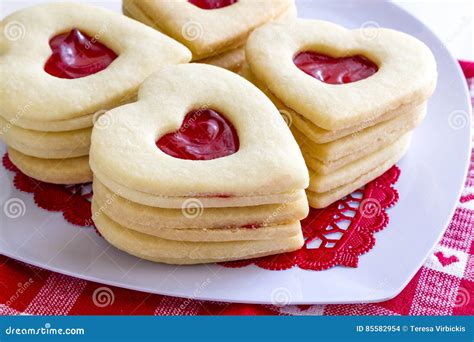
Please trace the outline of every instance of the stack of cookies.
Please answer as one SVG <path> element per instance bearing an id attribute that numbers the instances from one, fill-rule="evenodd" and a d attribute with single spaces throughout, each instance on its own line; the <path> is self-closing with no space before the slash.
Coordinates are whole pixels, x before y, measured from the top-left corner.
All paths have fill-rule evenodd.
<path id="1" fill-rule="evenodd" d="M 239 71 L 245 60 L 244 46 L 248 36 L 255 28 L 273 20 L 283 20 L 296 18 L 296 7 L 293 0 L 179 0 L 175 1 L 123 0 L 123 13 L 128 16 L 148 25 L 175 39 L 188 47 L 193 52 L 193 61 L 219 66 L 234 71 Z"/>
<path id="2" fill-rule="evenodd" d="M 397 31 L 379 28 L 365 28 L 352 31 L 331 23 L 322 21 L 296 20 L 288 23 L 271 23 L 258 29 L 249 37 L 246 49 L 248 65 L 242 73 L 269 96 L 291 126 L 292 131 L 301 148 L 310 172 L 310 184 L 307 191 L 310 206 L 317 208 L 322 208 L 345 196 L 379 176 L 400 160 L 407 150 L 410 142 L 410 133 L 423 119 L 426 112 L 426 101 L 435 88 L 437 76 L 435 60 L 429 48 L 413 37 Z"/>
<path id="3" fill-rule="evenodd" d="M 96 7 L 70 3 L 40 5 L 19 11 L 3 19 L 0 28 L 7 38 L 1 40 L 0 72 L 2 76 L 0 88 L 0 137 L 6 142 L 11 161 L 25 174 L 42 181 L 60 184 L 74 184 L 92 181 L 92 174 L 88 161 L 91 134 L 94 121 L 101 125 L 108 125 L 99 118 L 105 111 L 134 100 L 138 87 L 145 78 L 165 65 L 189 62 L 191 54 L 187 48 L 159 32 L 128 18 Z M 10 30 L 16 28 L 22 31 L 16 36 Z"/>
<path id="4" fill-rule="evenodd" d="M 111 123 L 106 127 L 94 126 L 89 163 L 94 173 L 93 219 L 98 230 L 111 244 L 133 255 L 153 261 L 175 264 L 191 264 L 245 259 L 291 251 L 299 249 L 304 243 L 299 221 L 308 214 L 308 205 L 304 190 L 308 186 L 309 178 L 303 158 L 297 144 L 275 106 L 254 86 L 242 78 L 224 69 L 202 64 L 189 64 L 167 67 L 149 77 L 140 87 L 137 102 L 116 108 L 103 115 Z"/>

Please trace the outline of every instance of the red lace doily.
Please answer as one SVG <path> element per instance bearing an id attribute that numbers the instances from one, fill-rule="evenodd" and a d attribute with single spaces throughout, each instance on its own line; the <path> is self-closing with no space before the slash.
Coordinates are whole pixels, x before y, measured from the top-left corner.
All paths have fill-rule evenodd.
<path id="1" fill-rule="evenodd" d="M 303 234 L 305 238 L 305 244 L 301 249 L 294 252 L 265 257 L 249 260 L 220 263 L 227 267 L 241 267 L 253 264 L 268 270 L 284 270 L 295 266 L 309 270 L 323 270 L 339 265 L 357 268 L 359 256 L 369 251 L 375 244 L 374 234 L 387 226 L 389 219 L 386 210 L 395 204 L 398 200 L 398 191 L 392 187 L 398 179 L 400 174 L 399 168 L 394 166 L 377 179 L 342 199 L 323 209 L 311 209 L 308 217 L 302 221 Z"/>
<path id="2" fill-rule="evenodd" d="M 308 217 L 302 221 L 303 234 L 305 238 L 305 245 L 298 251 L 249 260 L 220 263 L 221 266 L 237 268 L 254 264 L 262 268 L 270 270 L 285 270 L 296 266 L 308 270 L 324 270 L 338 265 L 352 267 L 357 267 L 359 256 L 370 250 L 375 244 L 374 233 L 381 230 L 387 226 L 389 219 L 386 210 L 395 204 L 398 200 L 398 193 L 393 187 L 401 173 L 398 167 L 394 166 L 377 179 L 342 199 L 323 209 L 311 209 Z M 70 186 L 58 185 L 42 182 L 26 176 L 17 168 L 13 164 L 6 153 L 3 157 L 3 164 L 5 168 L 15 173 L 13 183 L 18 190 L 34 194 L 35 203 L 40 207 L 49 211 L 61 211 L 68 222 L 80 226 L 92 226 L 90 199 L 92 195 L 92 188 L 90 183 Z"/>
<path id="3" fill-rule="evenodd" d="M 8 170 L 15 172 L 13 183 L 16 188 L 21 191 L 33 194 L 34 200 L 38 207 L 51 211 L 61 211 L 66 221 L 79 226 L 93 226 L 91 215 L 91 205 L 90 200 L 92 196 L 92 188 L 91 183 L 74 185 L 70 186 L 60 185 L 42 182 L 27 176 L 20 171 L 10 160 L 7 153 L 3 157 L 2 162 L 4 167 Z"/>

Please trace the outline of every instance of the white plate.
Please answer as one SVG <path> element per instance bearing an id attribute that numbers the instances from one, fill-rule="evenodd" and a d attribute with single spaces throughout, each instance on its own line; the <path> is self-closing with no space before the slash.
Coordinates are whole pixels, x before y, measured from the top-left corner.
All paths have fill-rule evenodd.
<path id="1" fill-rule="evenodd" d="M 358 268 L 337 267 L 323 272 L 308 271 L 295 268 L 285 271 L 270 271 L 251 266 L 238 269 L 230 269 L 215 265 L 187 266 L 176 267 L 143 261 L 112 248 L 91 229 L 82 229 L 66 223 L 59 213 L 51 213 L 35 207 L 31 194 L 20 193 L 12 187 L 12 173 L 0 170 L 0 203 L 5 203 L 9 198 L 18 197 L 26 203 L 26 215 L 12 220 L 2 213 L 0 217 L 0 253 L 54 271 L 106 284 L 160 294 L 210 300 L 256 303 L 272 303 L 276 300 L 294 304 L 307 303 L 347 303 L 384 301 L 397 295 L 413 276 L 442 235 L 453 212 L 465 179 L 470 151 L 470 103 L 464 79 L 457 63 L 436 36 L 417 20 L 393 4 L 377 1 L 302 1 L 298 3 L 300 17 L 329 20 L 355 29 L 366 23 L 397 29 L 412 34 L 429 45 L 436 57 L 439 70 L 438 88 L 429 102 L 428 117 L 417 130 L 409 154 L 399 163 L 402 173 L 396 187 L 400 193 L 399 203 L 389 211 L 391 225 L 376 235 L 377 243 L 373 250 L 361 257 Z M 121 4 L 109 1 L 101 4 L 118 11 Z"/>

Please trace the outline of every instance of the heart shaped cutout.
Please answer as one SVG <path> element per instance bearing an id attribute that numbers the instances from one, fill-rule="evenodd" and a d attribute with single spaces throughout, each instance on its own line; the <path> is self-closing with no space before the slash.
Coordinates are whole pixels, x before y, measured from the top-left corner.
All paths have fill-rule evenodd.
<path id="1" fill-rule="evenodd" d="M 221 8 L 229 6 L 237 2 L 239 0 L 188 0 L 188 2 L 202 9 L 204 9 L 208 10 Z"/>
<path id="2" fill-rule="evenodd" d="M 307 74 L 325 83 L 332 84 L 343 84 L 355 82 L 369 77 L 378 71 L 378 66 L 364 56 L 358 55 L 347 57 L 336 58 L 323 54 L 310 51 L 304 51 L 297 54 L 293 59 L 295 65 Z"/>
<path id="3" fill-rule="evenodd" d="M 80 78 L 94 74 L 105 69 L 117 58 L 117 54 L 106 46 L 98 42 L 96 38 L 92 38 L 82 32 L 76 28 L 68 32 L 57 35 L 50 39 L 49 44 L 52 50 L 52 54 L 47 61 L 43 69 L 49 74 L 59 78 L 72 79 Z"/>
<path id="4" fill-rule="evenodd" d="M 239 148 L 239 139 L 236 131 L 232 123 L 219 113 L 211 109 L 197 109 L 187 113 L 180 128 L 175 132 L 169 133 L 161 137 L 156 143 L 157 147 L 170 156 L 181 159 L 194 160 L 208 160 L 220 158 L 236 153 Z"/>

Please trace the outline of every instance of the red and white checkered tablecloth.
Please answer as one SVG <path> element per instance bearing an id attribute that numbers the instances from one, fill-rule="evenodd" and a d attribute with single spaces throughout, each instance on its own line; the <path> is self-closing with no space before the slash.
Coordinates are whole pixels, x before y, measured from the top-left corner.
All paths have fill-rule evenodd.
<path id="1" fill-rule="evenodd" d="M 454 215 L 444 236 L 418 272 L 402 292 L 393 299 L 382 303 L 347 305 L 304 305 L 279 307 L 267 305 L 236 304 L 209 302 L 151 294 L 107 286 L 59 274 L 28 265 L 0 255 L 0 314 L 5 315 L 30 314 L 37 315 L 276 315 L 474 315 L 474 150 L 473 150 L 471 163 L 463 194 L 460 199 Z M 471 93 L 471 98 L 474 99 L 474 62 L 461 62 Z"/>

